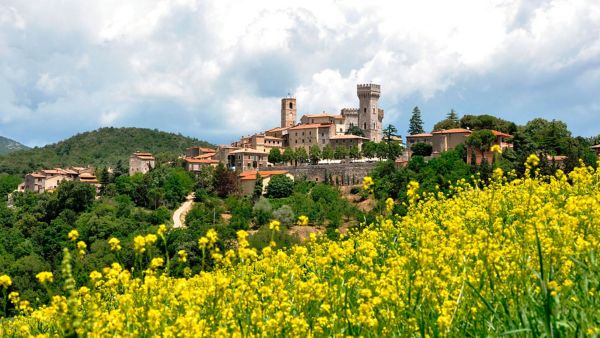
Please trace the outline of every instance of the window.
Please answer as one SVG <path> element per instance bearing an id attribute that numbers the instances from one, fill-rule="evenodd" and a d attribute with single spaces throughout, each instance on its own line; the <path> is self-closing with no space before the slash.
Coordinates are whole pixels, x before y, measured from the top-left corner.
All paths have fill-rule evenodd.
<path id="1" fill-rule="evenodd" d="M 364 111 L 365 114 L 367 110 L 367 109 L 365 106 Z"/>
<path id="2" fill-rule="evenodd" d="M 304 136 L 304 132 L 302 132 L 302 136 Z"/>
<path id="3" fill-rule="evenodd" d="M 364 128 L 362 129 L 366 129 L 367 128 L 366 121 L 364 124 Z"/>
<path id="4" fill-rule="evenodd" d="M 341 127 L 339 131 L 340 133 L 344 131 L 343 130 Z"/>
<path id="5" fill-rule="evenodd" d="M 289 104 L 289 109 L 293 109 L 293 104 L 291 101 Z"/>

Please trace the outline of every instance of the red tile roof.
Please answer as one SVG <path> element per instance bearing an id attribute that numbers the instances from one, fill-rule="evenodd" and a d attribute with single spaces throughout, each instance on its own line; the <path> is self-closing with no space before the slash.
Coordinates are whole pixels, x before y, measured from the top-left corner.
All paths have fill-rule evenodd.
<path id="1" fill-rule="evenodd" d="M 187 158 L 184 160 L 188 163 L 193 163 L 210 164 L 219 163 L 219 161 L 218 160 L 206 159 L 188 158 Z"/>
<path id="2" fill-rule="evenodd" d="M 285 170 L 273 170 L 269 171 L 260 171 L 258 172 L 261 176 L 263 178 L 276 175 L 284 175 L 289 173 L 289 171 Z M 247 171 L 240 174 L 239 173 L 240 180 L 255 180 L 256 178 L 257 171 Z"/>
<path id="3" fill-rule="evenodd" d="M 491 130 L 492 133 L 496 136 L 508 137 L 512 137 L 512 135 L 508 134 L 495 130 Z"/>
<path id="4" fill-rule="evenodd" d="M 330 139 L 367 139 L 367 138 L 355 135 L 337 135 L 330 137 Z"/>
<path id="5" fill-rule="evenodd" d="M 434 136 L 430 133 L 422 133 L 420 134 L 408 135 L 405 137 L 409 138 L 424 137 L 429 137 Z"/>
<path id="6" fill-rule="evenodd" d="M 600 144 L 596 144 L 598 145 L 591 146 L 592 149 L 600 149 Z"/>
<path id="7" fill-rule="evenodd" d="M 452 128 L 454 129 L 441 130 L 432 132 L 432 134 L 456 134 L 461 133 L 459 134 L 464 134 L 468 133 L 468 134 L 472 133 L 472 131 L 467 129 L 459 128 Z"/>
<path id="8" fill-rule="evenodd" d="M 323 124 L 301 124 L 294 127 L 290 128 L 290 130 L 311 129 L 320 128 L 329 128 L 333 125 L 329 123 L 325 123 Z"/>

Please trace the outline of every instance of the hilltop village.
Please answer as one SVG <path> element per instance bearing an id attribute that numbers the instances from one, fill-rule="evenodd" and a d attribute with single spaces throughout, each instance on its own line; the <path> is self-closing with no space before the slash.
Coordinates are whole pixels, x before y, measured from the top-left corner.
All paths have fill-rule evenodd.
<path id="1" fill-rule="evenodd" d="M 383 123 L 384 111 L 379 105 L 382 87 L 378 84 L 358 84 L 356 90 L 358 101 L 358 108 L 342 108 L 339 114 L 307 114 L 297 117 L 298 105 L 296 98 L 289 96 L 281 99 L 280 122 L 279 126 L 247 136 L 229 144 L 211 148 L 196 146 L 188 147 L 182 157 L 187 171 L 198 174 L 206 167 L 215 167 L 221 163 L 227 168 L 237 173 L 243 193 L 248 194 L 253 190 L 256 177 L 260 176 L 268 181 L 269 177 L 278 174 L 299 177 L 317 182 L 330 181 L 342 186 L 355 184 L 372 169 L 383 156 L 374 150 L 378 143 L 389 142 L 402 149 L 393 159 L 398 167 L 405 166 L 410 159 L 415 145 L 422 144 L 428 145 L 431 150 L 427 157 L 434 158 L 461 145 L 467 144 L 467 139 L 474 131 L 463 128 L 438 129 L 429 133 L 419 133 L 406 136 L 406 142 L 396 135 L 385 137 Z M 26 175 L 25 182 L 19 185 L 18 191 L 46 192 L 54 191 L 62 181 L 78 181 L 95 185 L 99 191 L 100 184 L 91 167 L 72 167 L 40 170 Z M 492 145 L 497 145 L 501 151 L 513 147 L 513 143 L 507 142 L 513 135 L 495 130 L 489 130 L 494 137 L 486 149 L 474 151 L 473 146 L 468 145 L 465 159 L 467 163 L 480 164 L 484 160 L 490 164 L 493 159 Z M 152 153 L 136 152 L 129 157 L 129 175 L 144 174 L 156 166 L 156 160 Z M 550 156 L 548 160 L 560 163 L 565 160 L 566 155 Z M 595 152 L 600 154 L 600 144 L 592 147 Z"/>

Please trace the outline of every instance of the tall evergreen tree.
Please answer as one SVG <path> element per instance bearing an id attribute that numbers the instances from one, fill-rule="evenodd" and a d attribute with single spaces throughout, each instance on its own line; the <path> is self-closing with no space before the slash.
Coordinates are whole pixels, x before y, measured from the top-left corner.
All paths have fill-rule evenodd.
<path id="1" fill-rule="evenodd" d="M 412 115 L 410 120 L 408 133 L 411 135 L 420 134 L 425 132 L 423 126 L 423 121 L 422 121 L 420 109 L 416 105 L 412 111 Z"/>

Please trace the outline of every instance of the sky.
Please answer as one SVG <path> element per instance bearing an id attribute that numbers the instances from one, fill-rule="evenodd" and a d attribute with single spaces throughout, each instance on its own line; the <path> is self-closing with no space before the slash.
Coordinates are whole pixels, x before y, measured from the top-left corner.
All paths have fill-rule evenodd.
<path id="1" fill-rule="evenodd" d="M 453 109 L 459 114 L 490 114 L 522 124 L 536 117 L 564 120 L 574 135 L 589 136 L 600 134 L 600 0 L 404 1 L 301 1 L 101 0 L 0 0 L 0 135 L 34 147 L 56 142 L 78 133 L 107 126 L 153 128 L 203 139 L 216 144 L 229 143 L 241 136 L 276 127 L 280 119 L 280 99 L 289 94 L 297 97 L 298 116 L 324 112 L 338 114 L 341 108 L 358 106 L 357 83 L 376 83 L 381 85 L 380 107 L 385 110 L 384 125 L 393 124 L 404 136 L 413 106 L 419 106 L 427 130 Z"/>

